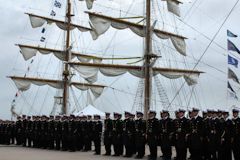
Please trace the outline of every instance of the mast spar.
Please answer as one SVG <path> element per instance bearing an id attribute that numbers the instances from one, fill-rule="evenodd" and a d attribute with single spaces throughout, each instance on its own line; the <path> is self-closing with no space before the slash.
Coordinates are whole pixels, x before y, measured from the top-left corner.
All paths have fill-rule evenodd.
<path id="1" fill-rule="evenodd" d="M 150 68 L 151 56 L 151 49 L 152 45 L 151 40 L 151 0 L 146 0 L 146 30 L 145 47 L 145 60 L 144 64 L 145 70 L 145 83 L 144 106 L 144 118 L 147 119 L 148 112 L 150 108 L 151 96 L 151 82 L 152 80 Z"/>
<path id="2" fill-rule="evenodd" d="M 66 42 L 66 48 L 65 46 L 66 52 L 66 63 L 64 64 L 63 79 L 64 83 L 63 94 L 63 114 L 67 114 L 68 110 L 67 110 L 68 105 L 69 89 L 69 78 L 70 72 L 68 63 L 71 59 L 70 48 L 70 35 L 71 19 L 71 1 L 69 0 L 67 0 L 67 8 L 66 17 L 67 21 Z"/>

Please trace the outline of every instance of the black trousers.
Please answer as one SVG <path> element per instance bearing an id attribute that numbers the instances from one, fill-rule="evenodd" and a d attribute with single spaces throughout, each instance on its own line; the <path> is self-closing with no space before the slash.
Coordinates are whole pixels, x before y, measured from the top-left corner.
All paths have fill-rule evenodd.
<path id="1" fill-rule="evenodd" d="M 161 146 L 161 150 L 163 154 L 163 159 L 166 160 L 171 160 L 172 154 L 172 150 L 171 146 Z"/>
<path id="2" fill-rule="evenodd" d="M 95 152 L 97 154 L 101 154 L 101 138 L 100 137 L 96 137 L 94 140 Z"/>
<path id="3" fill-rule="evenodd" d="M 187 152 L 187 148 L 184 148 L 176 147 L 176 153 L 177 155 L 176 160 L 186 160 Z"/>
<path id="4" fill-rule="evenodd" d="M 108 136 L 104 136 L 104 143 L 105 147 L 106 155 L 111 155 L 111 149 L 112 141 L 112 137 Z"/>
<path id="5" fill-rule="evenodd" d="M 145 137 L 140 134 L 137 134 L 135 137 L 135 145 L 137 156 L 138 157 L 140 158 L 144 156 L 145 154 Z"/>

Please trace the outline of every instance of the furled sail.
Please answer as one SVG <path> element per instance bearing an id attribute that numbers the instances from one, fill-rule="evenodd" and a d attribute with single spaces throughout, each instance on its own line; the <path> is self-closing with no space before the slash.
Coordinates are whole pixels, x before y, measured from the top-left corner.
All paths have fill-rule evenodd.
<path id="1" fill-rule="evenodd" d="M 57 89 L 63 89 L 63 81 L 61 80 L 42 79 L 38 78 L 26 77 L 20 77 L 12 76 L 8 78 L 10 78 L 13 80 L 17 88 L 22 91 L 25 91 L 29 89 L 32 83 L 33 84 L 39 86 L 49 85 L 50 86 Z M 104 89 L 107 86 L 100 85 L 90 84 L 75 82 L 70 82 L 70 85 L 75 87 L 80 90 L 84 91 L 88 90 L 92 90 L 91 91 L 96 98 L 97 98 L 102 94 Z"/>
<path id="2" fill-rule="evenodd" d="M 144 78 L 144 67 L 142 66 L 119 65 L 109 64 L 99 64 L 85 63 L 69 62 L 70 66 L 74 68 L 83 78 L 85 78 L 88 82 L 93 83 L 97 81 L 97 78 L 98 72 L 101 72 L 104 76 L 113 77 L 122 75 L 128 72 L 129 73 L 134 76 L 140 78 Z M 199 75 L 204 72 L 201 72 L 201 71 L 177 69 L 169 68 L 162 68 L 154 67 L 152 68 L 153 74 L 153 76 L 160 74 L 165 77 L 171 79 L 176 79 L 181 77 L 185 77 L 184 78 L 188 85 L 195 85 L 197 82 Z"/>
<path id="3" fill-rule="evenodd" d="M 18 45 L 25 60 L 28 60 L 35 56 L 36 56 L 37 52 L 38 52 L 44 55 L 51 54 L 51 53 L 60 60 L 63 61 L 65 61 L 66 57 L 66 51 L 53 49 L 49 48 L 45 48 L 37 46 L 33 46 L 27 45 L 18 44 Z M 102 62 L 102 58 L 101 57 L 86 55 L 87 54 L 82 54 L 72 51 L 71 54 L 72 59 L 76 57 L 81 62 L 88 62 L 93 61 L 95 63 L 100 63 Z"/>
<path id="4" fill-rule="evenodd" d="M 122 30 L 123 29 L 129 29 L 133 32 L 139 36 L 144 37 L 145 37 L 145 26 L 140 24 L 135 23 L 120 19 L 115 18 L 108 16 L 102 15 L 97 13 L 89 12 L 85 12 L 89 14 L 89 16 L 91 23 L 90 25 L 92 29 L 90 32 L 92 36 L 93 39 L 95 40 L 101 35 L 105 33 L 110 27 L 111 26 L 116 29 Z M 154 29 L 153 31 L 158 38 L 164 39 L 168 39 L 170 38 L 174 46 L 179 53 L 185 56 L 186 54 L 186 46 L 185 41 L 186 37 L 185 37 L 175 34 L 157 29 Z"/>
<path id="5" fill-rule="evenodd" d="M 166 1 L 167 3 L 167 7 L 169 12 L 171 12 L 176 15 L 180 17 L 180 11 L 179 4 L 183 3 L 177 0 L 163 0 L 161 1 Z"/>
<path id="6" fill-rule="evenodd" d="M 92 9 L 94 0 L 79 0 L 81 1 L 85 1 L 88 9 Z"/>
<path id="7" fill-rule="evenodd" d="M 41 27 L 42 26 L 47 22 L 49 24 L 55 23 L 58 27 L 59 28 L 66 31 L 68 28 L 68 23 L 64 21 L 54 19 L 46 17 L 36 15 L 29 13 L 25 13 L 29 15 L 30 21 L 33 28 Z M 83 32 L 91 31 L 91 29 L 83 26 L 71 23 L 70 26 L 70 30 L 72 30 L 76 28 L 80 31 Z"/>

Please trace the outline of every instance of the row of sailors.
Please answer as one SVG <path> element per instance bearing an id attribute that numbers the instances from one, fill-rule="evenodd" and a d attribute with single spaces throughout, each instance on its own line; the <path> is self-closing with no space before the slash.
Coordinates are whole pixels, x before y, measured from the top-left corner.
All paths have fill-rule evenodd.
<path id="1" fill-rule="evenodd" d="M 172 145 L 176 150 L 176 160 L 187 160 L 187 150 L 189 150 L 191 160 L 232 160 L 232 151 L 235 160 L 240 160 L 240 120 L 238 116 L 239 110 L 233 109 L 233 119 L 229 119 L 229 112 L 220 111 L 222 112 L 209 110 L 207 113 L 203 113 L 203 117 L 199 116 L 199 109 L 194 109 L 189 112 L 189 118 L 185 118 L 185 110 L 179 109 L 176 113 L 176 119 L 170 119 L 168 111 L 162 111 L 160 121 L 156 117 L 156 111 L 149 111 L 147 122 L 143 118 L 143 113 L 137 111 L 136 116 L 128 112 L 125 112 L 125 119 L 122 121 L 122 115 L 118 113 L 114 113 L 114 119 L 110 118 L 110 113 L 106 113 L 106 117 L 104 121 L 104 128 L 99 115 L 95 115 L 93 121 L 90 116 L 66 116 L 60 117 L 34 116 L 33 118 L 24 116 L 18 118 L 17 122 L 7 121 L 0 121 L 0 144 L 15 144 L 15 138 L 18 145 L 40 148 L 47 148 L 51 149 L 75 151 L 77 150 L 90 151 L 92 146 L 92 142 L 94 142 L 95 150 L 95 154 L 101 155 L 101 146 L 102 128 L 103 132 L 104 144 L 106 153 L 104 155 L 108 156 L 112 155 L 112 145 L 113 147 L 114 156 L 119 156 L 123 155 L 125 147 L 125 157 L 131 157 L 136 154 L 135 158 L 142 159 L 145 155 L 145 144 L 148 144 L 150 155 L 147 157 L 151 160 L 157 159 L 157 149 L 160 145 L 163 160 L 170 160 L 172 157 Z"/>

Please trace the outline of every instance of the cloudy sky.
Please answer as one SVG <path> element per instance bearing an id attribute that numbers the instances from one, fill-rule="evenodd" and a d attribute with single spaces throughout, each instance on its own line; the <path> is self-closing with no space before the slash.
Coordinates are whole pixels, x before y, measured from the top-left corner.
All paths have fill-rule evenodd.
<path id="1" fill-rule="evenodd" d="M 157 19 L 158 25 L 156 27 L 170 31 L 177 31 L 187 37 L 187 52 L 188 56 L 184 58 L 175 52 L 168 51 L 164 46 L 169 43 L 159 41 L 154 44 L 156 54 L 162 55 L 162 59 L 157 63 L 169 66 L 176 66 L 181 67 L 186 65 L 186 60 L 189 68 L 193 67 L 204 52 L 213 37 L 217 32 L 228 14 L 236 2 L 235 0 L 185 0 L 181 7 L 181 20 L 167 12 L 165 2 L 158 1 L 154 0 L 153 15 Z M 1 23 L 0 36 L 1 41 L 0 68 L 0 98 L 1 104 L 0 115 L 0 119 L 10 119 L 11 115 L 10 110 L 12 101 L 17 90 L 13 82 L 5 77 L 9 75 L 23 75 L 31 62 L 25 61 L 19 53 L 19 49 L 15 44 L 19 43 L 39 45 L 39 39 L 41 36 L 41 28 L 37 29 L 32 29 L 28 17 L 24 12 L 29 12 L 47 16 L 53 8 L 57 13 L 57 18 L 63 18 L 64 12 L 64 7 L 61 9 L 54 9 L 51 1 L 45 0 L 36 0 L 32 1 L 26 0 L 0 0 L 0 19 Z M 236 53 L 227 51 L 226 47 L 227 41 L 226 30 L 229 29 L 234 33 L 240 35 L 239 23 L 240 4 L 238 4 L 225 23 L 212 44 L 204 55 L 196 69 L 207 72 L 200 77 L 198 85 L 193 88 L 187 89 L 186 86 L 182 94 L 173 99 L 182 84 L 183 80 L 170 82 L 165 78 L 159 77 L 159 78 L 165 89 L 170 101 L 177 106 L 185 106 L 188 104 L 202 109 L 213 108 L 220 108 L 229 110 L 233 104 L 239 105 L 238 101 L 227 98 L 227 53 L 232 54 L 240 60 L 240 56 Z M 118 31 L 111 29 L 106 34 L 96 41 L 93 42 L 89 33 L 78 33 L 74 30 L 73 37 L 73 44 L 76 50 L 87 53 L 94 53 L 106 56 L 130 56 L 141 56 L 143 52 L 143 40 L 127 30 L 123 31 Z M 116 78 L 105 79 L 102 75 L 98 83 L 107 84 L 114 84 L 111 86 L 119 90 L 107 89 L 101 98 L 94 103 L 102 110 L 116 111 L 131 110 L 138 84 L 138 80 L 127 75 Z M 42 90 L 34 86 L 30 90 L 22 94 L 17 100 L 16 107 L 16 111 L 28 114 L 49 114 L 53 104 L 52 100 L 57 91 L 44 86 Z M 103 0 L 97 0 L 92 10 L 114 16 L 124 16 L 143 15 L 144 0 L 110 0 Z M 43 57 L 39 55 L 34 60 L 34 64 L 30 65 L 31 71 L 29 75 L 42 77 L 57 78 L 60 64 L 54 57 Z M 64 34 L 54 26 L 46 26 L 47 32 L 45 36 L 48 42 L 41 45 L 44 46 L 60 46 Z M 88 17 L 83 11 L 87 10 L 84 3 L 73 0 L 75 18 L 74 21 L 83 25 L 88 25 Z M 231 81 L 231 83 L 239 98 L 240 98 L 239 85 Z M 230 39 L 240 48 L 240 38 Z M 83 95 L 77 91 L 73 91 L 76 92 L 76 97 L 86 99 L 86 95 Z M 233 68 L 236 74 L 240 77 L 240 73 L 239 68 Z M 155 102 L 155 109 L 161 109 L 156 107 L 162 104 Z M 154 96 L 157 96 L 157 90 L 153 88 Z M 65 5 L 65 0 L 60 0 L 63 6 Z M 84 105 L 82 100 L 79 105 Z M 173 59 L 174 62 L 168 62 Z"/>

